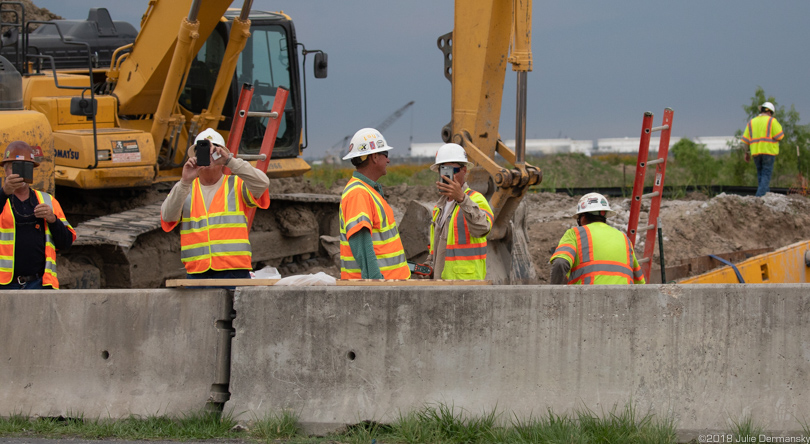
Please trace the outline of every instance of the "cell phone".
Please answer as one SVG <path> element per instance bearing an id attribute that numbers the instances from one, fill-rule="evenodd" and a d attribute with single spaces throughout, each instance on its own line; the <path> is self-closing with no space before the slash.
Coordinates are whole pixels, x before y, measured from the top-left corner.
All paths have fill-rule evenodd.
<path id="1" fill-rule="evenodd" d="M 199 166 L 210 166 L 211 156 L 211 141 L 203 139 L 197 142 L 195 152 L 196 152 L 197 164 Z"/>
<path id="2" fill-rule="evenodd" d="M 440 165 L 440 176 L 444 176 L 450 178 L 448 179 L 450 180 L 446 182 L 452 182 L 454 178 L 455 172 L 455 167 L 442 165 L 441 167 Z"/>
<path id="3" fill-rule="evenodd" d="M 32 162 L 22 161 L 12 161 L 12 173 L 18 175 L 24 179 L 24 182 L 31 184 L 33 183 L 33 171 L 34 165 Z"/>

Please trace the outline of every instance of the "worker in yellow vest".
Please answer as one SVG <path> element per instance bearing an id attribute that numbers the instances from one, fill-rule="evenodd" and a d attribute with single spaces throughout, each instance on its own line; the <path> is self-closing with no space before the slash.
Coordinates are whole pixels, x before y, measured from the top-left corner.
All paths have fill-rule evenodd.
<path id="1" fill-rule="evenodd" d="M 433 209 L 430 230 L 429 255 L 426 263 L 433 268 L 432 278 L 450 280 L 484 280 L 486 276 L 487 236 L 492 229 L 493 219 L 492 209 L 484 196 L 480 193 L 471 189 L 466 182 L 467 168 L 474 166 L 468 159 L 464 148 L 457 144 L 451 143 L 440 147 L 436 155 L 435 163 L 430 167 L 432 171 L 440 173 L 437 188 L 441 196 Z"/>
<path id="2" fill-rule="evenodd" d="M 59 288 L 56 269 L 56 252 L 67 250 L 76 239 L 76 232 L 68 222 L 57 200 L 48 193 L 31 188 L 28 184 L 33 182 L 33 169 L 38 166 L 33 148 L 25 141 L 14 141 L 9 144 L 4 153 L 2 161 L 5 177 L 0 195 L 0 204 L 3 208 L 0 217 L 0 289 L 21 290 Z"/>
<path id="3" fill-rule="evenodd" d="M 410 273 L 392 209 L 385 199 L 382 187 L 377 181 L 387 173 L 388 151 L 392 149 L 380 132 L 372 128 L 365 128 L 356 132 L 350 142 L 348 154 L 342 160 L 350 160 L 356 169 L 342 192 L 339 212 L 341 279 L 410 279 Z"/>
<path id="4" fill-rule="evenodd" d="M 248 234 L 246 211 L 249 207 L 267 208 L 270 202 L 268 190 L 269 180 L 266 174 L 242 159 L 235 158 L 225 146 L 225 141 L 219 133 L 209 127 L 195 138 L 195 145 L 189 148 L 189 160 L 184 164 L 181 180 L 176 183 L 162 205 L 161 210 L 161 222 L 163 230 L 169 233 L 176 225 L 181 224 L 181 258 L 189 279 L 248 279 L 252 270 L 251 249 Z M 209 158 L 209 166 L 198 165 L 198 155 Z M 226 165 L 233 174 L 226 175 L 223 170 Z M 202 150 L 210 150 L 206 155 Z"/>
<path id="5" fill-rule="evenodd" d="M 779 153 L 779 141 L 783 139 L 784 135 L 781 124 L 773 116 L 775 109 L 771 102 L 764 102 L 760 108 L 760 114 L 749 121 L 743 134 L 741 141 L 749 148 L 744 157 L 747 163 L 753 155 L 757 173 L 758 184 L 756 196 L 764 196 L 769 190 L 769 185 L 776 157 Z"/>
<path id="6" fill-rule="evenodd" d="M 552 266 L 551 284 L 582 284 L 586 285 L 609 284 L 644 284 L 645 280 L 631 244 L 626 234 L 606 224 L 607 217 L 616 213 L 610 209 L 608 201 L 603 195 L 596 193 L 588 193 L 579 200 L 575 216 L 578 226 L 567 230 L 560 241 L 550 260 Z"/>

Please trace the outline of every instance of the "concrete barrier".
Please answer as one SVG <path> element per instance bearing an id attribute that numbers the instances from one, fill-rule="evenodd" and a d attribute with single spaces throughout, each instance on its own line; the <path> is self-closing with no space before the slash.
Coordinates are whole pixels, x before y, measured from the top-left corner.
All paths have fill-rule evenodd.
<path id="1" fill-rule="evenodd" d="M 0 291 L 0 382 L 0 416 L 20 413 L 32 416 L 83 416 L 87 418 L 123 418 L 133 415 L 165 415 L 182 414 L 203 409 L 210 400 L 224 402 L 227 398 L 229 343 L 230 323 L 231 299 L 225 290 L 163 290 Z"/>
<path id="2" fill-rule="evenodd" d="M 234 298 L 236 334 L 232 344 L 231 399 L 225 406 L 247 422 L 283 408 L 295 409 L 308 431 L 321 432 L 364 420 L 389 421 L 426 403 L 448 403 L 477 415 L 497 408 L 523 418 L 545 414 L 548 407 L 558 414 L 587 406 L 599 415 L 632 399 L 640 413 L 652 412 L 674 418 L 682 438 L 691 439 L 699 432 L 728 430 L 731 422 L 749 415 L 769 431 L 799 433 L 810 412 L 810 285 L 783 285 L 734 285 L 574 287 L 533 286 L 487 287 L 418 287 L 240 288 Z"/>

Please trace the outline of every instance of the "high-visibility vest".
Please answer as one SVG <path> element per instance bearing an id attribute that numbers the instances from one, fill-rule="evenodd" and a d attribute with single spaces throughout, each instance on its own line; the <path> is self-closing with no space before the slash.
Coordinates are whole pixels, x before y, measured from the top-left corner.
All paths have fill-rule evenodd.
<path id="1" fill-rule="evenodd" d="M 373 188 L 357 177 L 352 177 L 344 189 L 341 199 L 339 215 L 340 227 L 340 243 L 341 279 L 361 279 L 362 275 L 360 267 L 355 260 L 348 242 L 349 237 L 364 227 L 370 230 L 374 251 L 380 271 L 385 279 L 410 279 L 410 273 L 392 209 L 382 196 Z"/>
<path id="2" fill-rule="evenodd" d="M 14 277 L 14 255 L 16 228 L 15 230 L 15 220 L 11 206 L 11 196 L 9 196 L 0 218 L 0 284 L 5 285 L 10 283 Z M 56 248 L 53 241 L 49 225 L 46 220 L 45 225 L 45 267 L 42 279 L 42 285 L 58 289 L 59 287 L 56 268 Z M 71 233 L 75 242 L 76 232 L 68 222 L 59 203 L 50 194 L 31 189 L 35 193 L 38 203 L 50 205 L 54 214 Z"/>
<path id="3" fill-rule="evenodd" d="M 208 208 L 206 208 L 201 186 L 198 178 L 194 180 L 191 192 L 184 203 L 181 221 L 181 259 L 189 274 L 201 273 L 210 270 L 252 269 L 251 250 L 248 234 L 247 218 L 245 212 L 248 207 L 257 207 L 266 209 L 270 204 L 269 194 L 267 190 L 256 200 L 241 179 L 234 175 L 225 175 Z M 169 222 L 160 219 L 164 231 L 171 231 L 179 221 Z"/>
<path id="4" fill-rule="evenodd" d="M 567 230 L 550 260 L 560 257 L 568 261 L 571 265 L 568 284 L 644 284 L 645 282 L 641 268 L 636 259 L 631 243 L 625 234 L 604 223 L 596 222 L 584 226 L 572 228 Z"/>
<path id="5" fill-rule="evenodd" d="M 750 120 L 741 139 L 745 144 L 749 145 L 751 154 L 754 156 L 765 154 L 766 155 L 778 155 L 779 151 L 779 140 L 783 139 L 784 135 L 781 124 L 776 119 L 771 116 L 765 115 L 760 115 Z"/>
<path id="6" fill-rule="evenodd" d="M 451 280 L 483 280 L 486 276 L 486 260 L 487 246 L 486 235 L 479 237 L 472 237 L 469 231 L 466 220 L 461 212 L 459 204 L 455 206 L 448 218 L 448 231 L 444 267 L 440 279 Z M 491 227 L 494 219 L 491 208 L 483 194 L 468 188 L 464 191 L 478 206 L 485 213 Z M 434 239 L 435 223 L 441 211 L 438 205 L 433 208 L 432 221 L 430 229 L 430 237 L 429 254 L 434 255 Z"/>

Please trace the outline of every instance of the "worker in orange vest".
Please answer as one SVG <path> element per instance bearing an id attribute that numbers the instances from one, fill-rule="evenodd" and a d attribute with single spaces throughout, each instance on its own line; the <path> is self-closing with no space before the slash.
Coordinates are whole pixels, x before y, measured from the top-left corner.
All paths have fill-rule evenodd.
<path id="1" fill-rule="evenodd" d="M 35 159 L 33 147 L 23 141 L 13 141 L 6 149 L 2 161 L 5 177 L 0 195 L 3 210 L 0 214 L 0 283 L 0 289 L 28 289 L 59 288 L 56 269 L 56 250 L 68 250 L 76 238 L 76 232 L 68 222 L 57 200 L 48 193 L 32 189 L 28 184 L 33 181 L 33 169 L 40 164 Z"/>
<path id="2" fill-rule="evenodd" d="M 351 161 L 356 170 L 344 189 L 341 199 L 339 212 L 340 238 L 341 279 L 410 279 L 410 273 L 392 209 L 385 199 L 382 187 L 377 181 L 387 172 L 389 146 L 380 132 L 372 128 L 364 128 L 355 133 L 350 142 L 349 153 L 342 159 Z"/>
<path id="3" fill-rule="evenodd" d="M 250 207 L 268 208 L 270 202 L 268 190 L 269 182 L 267 175 L 242 159 L 236 158 L 225 147 L 225 141 L 219 133 L 209 128 L 197 135 L 194 146 L 189 148 L 189 158 L 183 167 L 181 180 L 176 183 L 162 205 L 161 210 L 161 222 L 163 230 L 169 233 L 176 225 L 181 224 L 181 258 L 189 279 L 228 279 L 249 278 L 252 265 L 246 211 Z M 200 156 L 210 157 L 208 166 L 198 165 L 198 149 Z M 233 174 L 226 175 L 223 170 L 226 165 Z M 208 150 L 210 145 L 210 154 L 206 156 L 202 150 Z"/>
<path id="4" fill-rule="evenodd" d="M 749 121 L 741 139 L 742 143 L 747 146 L 748 150 L 745 154 L 745 161 L 749 162 L 752 155 L 756 166 L 758 186 L 756 196 L 764 196 L 769 190 L 769 185 L 776 157 L 779 153 L 779 141 L 785 137 L 781 125 L 773 116 L 775 109 L 771 102 L 764 102 L 760 108 L 760 114 Z"/>
<path id="5" fill-rule="evenodd" d="M 606 198 L 598 193 L 588 193 L 579 200 L 575 216 L 578 226 L 567 230 L 560 241 L 550 260 L 552 266 L 551 284 L 578 284 L 582 285 L 609 284 L 644 284 L 645 280 L 631 244 L 626 234 L 606 224 L 606 218 L 614 214 Z"/>

